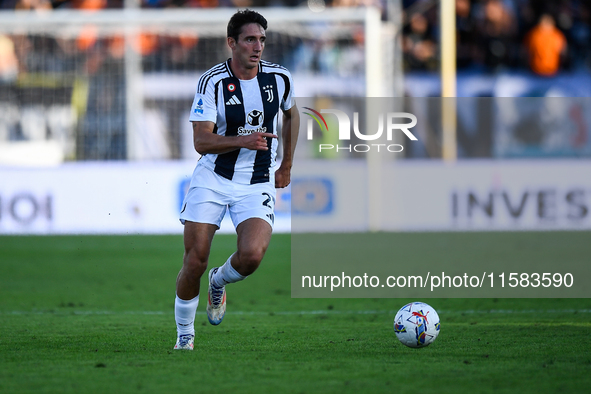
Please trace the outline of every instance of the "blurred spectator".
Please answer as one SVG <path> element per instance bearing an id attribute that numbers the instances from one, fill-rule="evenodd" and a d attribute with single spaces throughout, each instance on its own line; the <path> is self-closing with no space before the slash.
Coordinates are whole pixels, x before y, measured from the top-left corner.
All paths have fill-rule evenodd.
<path id="1" fill-rule="evenodd" d="M 475 22 L 471 15 L 472 8 L 470 0 L 456 0 L 456 23 L 457 45 L 456 49 L 457 53 L 457 64 L 458 68 L 462 68 L 470 66 L 477 53 L 476 40 L 475 32 L 476 34 Z"/>
<path id="2" fill-rule="evenodd" d="M 568 53 L 573 67 L 578 69 L 586 67 L 591 68 L 591 20 L 590 9 L 582 3 L 576 3 L 571 6 L 570 24 L 569 29 L 565 29 L 567 35 L 568 47 Z M 559 25 L 564 30 L 565 26 Z M 563 20 L 566 18 L 561 18 L 558 20 Z"/>
<path id="3" fill-rule="evenodd" d="M 18 72 L 18 60 L 15 51 L 15 46 L 11 38 L 5 35 L 0 35 L 0 82 L 5 81 L 11 81 L 17 78 Z"/>
<path id="4" fill-rule="evenodd" d="M 535 44 L 531 37 L 541 37 L 538 21 L 540 15 L 546 14 L 554 16 L 553 33 L 547 33 L 553 45 L 541 45 L 545 40 L 540 38 L 537 42 L 545 64 L 550 64 L 548 60 L 553 52 L 551 48 L 558 41 L 563 41 L 564 49 L 552 57 L 562 70 L 591 70 L 591 0 L 563 0 L 555 2 L 546 2 L 531 0 L 454 0 L 456 7 L 457 69 L 475 69 L 483 68 L 494 73 L 522 68 L 532 69 L 545 76 L 548 72 L 532 66 L 532 57 L 540 54 L 535 55 L 530 46 Z M 439 49 L 439 3 L 425 0 L 403 0 L 404 12 L 411 16 L 406 18 L 402 36 L 403 42 L 405 70 L 435 70 L 439 67 L 438 53 Z M 414 16 L 420 13 L 424 18 Z M 560 71 L 555 64 L 555 72 Z M 563 40 L 557 39 L 562 34 Z"/>
<path id="5" fill-rule="evenodd" d="M 219 3 L 218 4 L 218 0 L 188 0 L 184 3 L 184 7 L 197 8 L 213 8 L 218 7 Z M 249 4 L 245 4 L 245 7 L 250 6 L 252 2 L 248 1 L 246 2 Z"/>
<path id="6" fill-rule="evenodd" d="M 430 26 L 426 17 L 420 13 L 415 13 L 410 16 L 410 22 L 403 39 L 403 50 L 405 58 L 405 68 L 413 70 L 436 70 L 438 66 L 438 62 L 436 58 L 437 51 L 437 47 L 432 37 Z"/>
<path id="7" fill-rule="evenodd" d="M 381 9 L 383 6 L 379 0 L 332 0 L 332 2 L 327 2 L 333 7 L 363 7 L 374 6 Z"/>
<path id="8" fill-rule="evenodd" d="M 52 5 L 49 0 L 17 0 L 15 4 L 15 10 L 52 10 Z"/>
<path id="9" fill-rule="evenodd" d="M 543 14 L 540 18 L 538 23 L 526 36 L 525 44 L 529 54 L 529 63 L 531 70 L 537 74 L 545 76 L 552 76 L 556 74 L 560 67 L 560 59 L 566 52 L 567 43 L 564 35 L 560 30 L 556 28 L 554 18 L 548 14 Z"/>
<path id="10" fill-rule="evenodd" d="M 82 29 L 77 39 L 77 48 L 82 51 L 87 51 L 96 45 L 99 38 L 98 29 L 95 25 L 85 25 Z M 107 0 L 71 0 L 68 5 L 71 8 L 94 12 L 106 8 L 107 4 Z"/>
<path id="11" fill-rule="evenodd" d="M 488 0 L 484 5 L 480 23 L 476 22 L 480 37 L 480 47 L 483 52 L 483 60 L 486 67 L 492 71 L 498 71 L 504 67 L 509 66 L 514 66 L 512 60 L 516 58 L 514 46 L 517 31 L 515 22 L 513 17 L 509 10 L 501 0 Z"/>
<path id="12" fill-rule="evenodd" d="M 107 8 L 107 0 L 72 0 L 69 2 L 69 8 L 79 9 L 84 10 L 94 10 L 94 11 L 102 9 Z"/>

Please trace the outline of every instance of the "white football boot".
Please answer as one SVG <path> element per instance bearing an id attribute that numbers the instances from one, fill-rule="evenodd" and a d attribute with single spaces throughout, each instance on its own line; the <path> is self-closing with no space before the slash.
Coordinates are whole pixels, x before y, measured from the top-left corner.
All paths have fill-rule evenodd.
<path id="1" fill-rule="evenodd" d="M 174 349 L 178 349 L 193 350 L 194 348 L 194 335 L 190 334 L 186 334 L 178 337 Z"/>
<path id="2" fill-rule="evenodd" d="M 218 287 L 212 284 L 212 278 L 216 271 L 217 272 L 218 268 L 217 267 L 210 270 L 209 275 L 208 302 L 206 310 L 209 322 L 213 325 L 219 325 L 222 321 L 224 317 L 226 309 L 226 295 L 225 286 L 221 287 Z"/>

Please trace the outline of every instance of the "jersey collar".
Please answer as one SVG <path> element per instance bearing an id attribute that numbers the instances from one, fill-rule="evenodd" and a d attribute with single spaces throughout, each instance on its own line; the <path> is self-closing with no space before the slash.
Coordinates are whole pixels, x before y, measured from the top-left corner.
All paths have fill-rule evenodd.
<path id="1" fill-rule="evenodd" d="M 228 74 L 232 77 L 235 77 L 232 71 L 230 65 L 231 61 L 231 57 L 230 59 L 229 57 L 225 63 Z"/>

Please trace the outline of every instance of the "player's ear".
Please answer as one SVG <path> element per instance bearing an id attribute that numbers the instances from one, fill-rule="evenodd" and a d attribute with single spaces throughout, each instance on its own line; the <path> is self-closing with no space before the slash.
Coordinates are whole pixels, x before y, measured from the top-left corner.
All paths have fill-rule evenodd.
<path id="1" fill-rule="evenodd" d="M 227 37 L 227 43 L 228 45 L 232 50 L 235 49 L 236 44 L 236 40 L 232 37 Z"/>

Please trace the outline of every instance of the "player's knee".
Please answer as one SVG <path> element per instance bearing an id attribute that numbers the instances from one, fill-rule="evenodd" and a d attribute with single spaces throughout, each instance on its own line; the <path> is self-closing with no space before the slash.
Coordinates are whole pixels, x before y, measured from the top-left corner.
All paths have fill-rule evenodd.
<path id="1" fill-rule="evenodd" d="M 192 276 L 197 277 L 201 277 L 205 271 L 207 267 L 208 263 L 207 256 L 200 255 L 200 254 L 193 250 L 185 251 L 184 260 L 184 267 Z"/>
<path id="2" fill-rule="evenodd" d="M 245 272 L 252 273 L 257 269 L 261 262 L 264 256 L 265 252 L 264 248 L 253 248 L 255 247 L 240 251 L 239 252 L 239 258 L 242 269 Z"/>

